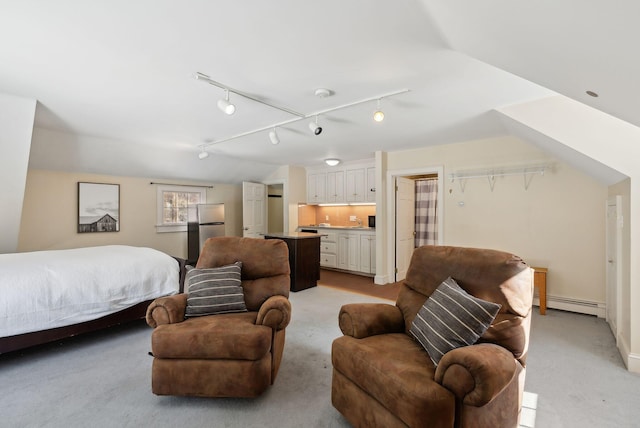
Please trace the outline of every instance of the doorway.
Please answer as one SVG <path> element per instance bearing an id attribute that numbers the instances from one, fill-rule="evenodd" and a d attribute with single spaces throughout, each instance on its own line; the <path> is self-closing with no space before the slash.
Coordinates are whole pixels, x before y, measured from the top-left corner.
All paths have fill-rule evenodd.
<path id="1" fill-rule="evenodd" d="M 404 279 L 412 253 L 416 245 L 441 245 L 443 241 L 443 204 L 442 199 L 444 194 L 443 167 L 432 167 L 423 169 L 390 171 L 387 172 L 387 193 L 388 197 L 387 212 L 387 234 L 389 238 L 387 244 L 388 282 L 396 282 Z M 416 216 L 420 217 L 424 215 L 421 211 L 416 215 L 416 180 L 432 179 L 436 183 L 438 202 L 435 208 L 435 215 L 438 220 L 435 229 L 419 226 L 420 232 L 419 240 L 416 231 Z"/>

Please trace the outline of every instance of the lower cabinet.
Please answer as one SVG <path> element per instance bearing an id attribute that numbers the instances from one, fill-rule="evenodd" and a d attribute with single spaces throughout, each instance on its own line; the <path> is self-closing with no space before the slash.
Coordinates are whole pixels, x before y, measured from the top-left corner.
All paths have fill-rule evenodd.
<path id="1" fill-rule="evenodd" d="M 367 273 L 375 274 L 376 270 L 376 240 L 375 235 L 362 235 L 360 238 L 360 271 Z"/>
<path id="2" fill-rule="evenodd" d="M 341 269 L 353 271 L 360 271 L 360 235 L 356 233 L 338 233 L 338 268 Z"/>
<path id="3" fill-rule="evenodd" d="M 376 256 L 375 248 L 376 244 L 375 233 L 368 230 L 352 231 L 354 230 L 318 229 L 318 233 L 321 233 L 320 252 L 320 267 L 330 268 L 369 274 L 375 274 L 376 270 L 375 260 Z"/>
<path id="4" fill-rule="evenodd" d="M 337 237 L 336 233 L 331 232 L 327 233 L 323 233 L 321 238 L 320 253 L 320 265 L 323 267 L 333 268 L 337 268 Z"/>

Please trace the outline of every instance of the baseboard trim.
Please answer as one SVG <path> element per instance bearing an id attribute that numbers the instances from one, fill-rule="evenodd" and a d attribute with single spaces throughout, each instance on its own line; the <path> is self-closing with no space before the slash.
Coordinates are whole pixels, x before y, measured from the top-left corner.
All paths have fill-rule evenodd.
<path id="1" fill-rule="evenodd" d="M 557 309 L 562 310 L 596 316 L 600 318 L 606 318 L 606 307 L 605 303 L 583 300 L 566 298 L 558 296 L 547 295 L 547 308 Z M 533 304 L 539 307 L 539 297 L 534 297 Z"/>
<path id="2" fill-rule="evenodd" d="M 377 275 L 377 273 L 374 277 L 374 283 L 378 285 L 383 285 L 388 283 L 391 282 L 388 275 Z"/>
<path id="3" fill-rule="evenodd" d="M 640 374 L 640 356 L 639 354 L 635 354 L 629 353 L 627 359 L 627 369 L 631 372 Z"/>

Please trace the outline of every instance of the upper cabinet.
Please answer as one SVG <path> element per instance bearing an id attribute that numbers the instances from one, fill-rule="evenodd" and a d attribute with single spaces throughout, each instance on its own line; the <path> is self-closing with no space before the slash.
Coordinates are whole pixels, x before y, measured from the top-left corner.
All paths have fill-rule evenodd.
<path id="1" fill-rule="evenodd" d="M 360 162 L 349 163 L 338 167 L 307 168 L 307 204 L 332 203 L 365 203 L 363 202 L 375 203 L 375 168 L 372 161 L 364 161 Z"/>
<path id="2" fill-rule="evenodd" d="M 326 192 L 327 176 L 326 172 L 315 172 L 307 174 L 307 203 L 312 204 L 322 203 L 326 202 Z"/>

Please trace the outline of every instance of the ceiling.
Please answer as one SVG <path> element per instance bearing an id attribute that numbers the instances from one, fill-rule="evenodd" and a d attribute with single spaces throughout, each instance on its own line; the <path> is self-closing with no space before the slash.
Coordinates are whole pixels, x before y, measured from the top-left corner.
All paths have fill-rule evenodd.
<path id="1" fill-rule="evenodd" d="M 30 160 L 32 167 L 122 175 L 194 179 L 225 182 L 259 179 L 282 165 L 317 166 L 326 158 L 335 157 L 346 161 L 373 157 L 376 150 L 393 151 L 492 137 L 508 133 L 494 109 L 560 93 L 640 127 L 640 87 L 635 81 L 640 73 L 640 57 L 634 54 L 640 31 L 634 20 L 640 13 L 640 3 L 624 0 L 614 3 L 580 0 L 520 2 L 501 0 L 425 0 L 421 1 L 335 0 L 316 2 L 289 0 L 228 2 L 207 0 L 56 0 L 25 0 L 0 3 L 0 92 L 38 100 L 35 135 Z M 225 91 L 192 77 L 196 71 L 255 98 L 307 115 L 407 88 L 407 93 L 382 99 L 385 121 L 373 122 L 376 100 L 337 110 L 318 116 L 323 132 L 315 137 L 304 119 L 277 128 L 280 144 L 272 145 L 266 130 L 224 142 L 217 141 L 291 119 L 296 116 L 230 93 L 237 112 L 229 117 L 215 107 Z M 329 88 L 334 95 L 322 99 L 313 94 L 317 88 Z M 211 155 L 202 161 L 197 157 L 204 143 Z M 597 92 L 599 97 L 587 96 L 586 90 Z"/>

